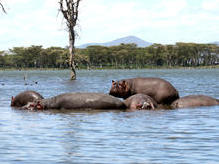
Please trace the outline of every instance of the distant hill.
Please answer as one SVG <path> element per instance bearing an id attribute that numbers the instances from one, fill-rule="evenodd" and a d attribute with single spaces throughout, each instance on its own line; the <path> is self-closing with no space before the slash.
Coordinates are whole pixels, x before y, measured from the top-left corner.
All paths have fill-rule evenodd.
<path id="1" fill-rule="evenodd" d="M 212 42 L 212 44 L 215 44 L 219 46 L 219 41 L 214 41 L 216 42 Z"/>
<path id="2" fill-rule="evenodd" d="M 153 44 L 149 42 L 147 42 L 135 36 L 128 36 L 126 37 L 120 38 L 109 42 L 101 43 L 90 43 L 81 45 L 76 48 L 85 48 L 89 46 L 96 45 L 105 46 L 107 47 L 111 46 L 115 46 L 119 45 L 123 43 L 125 44 L 129 44 L 133 43 L 137 45 L 139 47 L 147 47 Z"/>

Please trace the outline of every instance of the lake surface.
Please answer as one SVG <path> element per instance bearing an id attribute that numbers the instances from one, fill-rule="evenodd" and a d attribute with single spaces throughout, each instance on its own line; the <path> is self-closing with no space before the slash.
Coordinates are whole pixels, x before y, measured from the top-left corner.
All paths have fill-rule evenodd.
<path id="1" fill-rule="evenodd" d="M 207 107 L 201 107 L 193 109 L 164 110 L 150 111 L 122 112 L 123 111 L 81 112 L 74 111 L 62 112 L 55 112 L 49 111 L 39 112 L 15 110 L 10 107 L 10 98 L 25 90 L 34 90 L 40 93 L 46 98 L 67 92 L 95 92 L 108 93 L 111 86 L 111 80 L 136 77 L 158 77 L 163 78 L 171 82 L 178 90 L 181 96 L 193 94 L 203 94 L 219 98 L 219 69 L 196 69 L 192 70 L 174 69 L 172 70 L 87 70 L 78 71 L 78 80 L 74 81 L 69 81 L 69 71 L 0 71 L 0 159 L 0 163 L 74 163 L 179 163 L 219 163 L 219 106 Z"/>

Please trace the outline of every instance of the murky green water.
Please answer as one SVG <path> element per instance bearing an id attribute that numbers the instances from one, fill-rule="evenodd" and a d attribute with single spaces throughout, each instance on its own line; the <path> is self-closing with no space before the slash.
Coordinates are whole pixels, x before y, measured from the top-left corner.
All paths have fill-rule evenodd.
<path id="1" fill-rule="evenodd" d="M 114 70 L 92 71 L 78 71 L 78 81 L 69 81 L 69 71 L 0 71 L 0 155 L 1 163 L 110 163 L 219 163 L 219 106 L 197 108 L 193 109 L 169 110 L 126 112 L 117 112 L 113 111 L 101 112 L 78 112 L 72 111 L 63 113 L 50 111 L 40 112 L 21 111 L 10 108 L 10 98 L 15 95 L 25 90 L 34 90 L 40 93 L 47 98 L 61 93 L 78 91 L 83 92 L 97 92 L 108 93 L 111 86 L 111 80 L 136 77 L 161 77 L 171 82 L 179 91 L 181 96 L 192 94 L 203 94 L 219 98 L 219 69 L 207 70 L 179 70 Z M 26 81 L 23 80 L 25 75 Z M 38 84 L 34 84 L 37 80 Z"/>

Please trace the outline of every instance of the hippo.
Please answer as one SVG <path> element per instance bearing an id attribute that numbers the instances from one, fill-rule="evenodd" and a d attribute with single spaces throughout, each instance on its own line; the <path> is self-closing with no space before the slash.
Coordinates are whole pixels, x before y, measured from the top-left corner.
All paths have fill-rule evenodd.
<path id="1" fill-rule="evenodd" d="M 28 102 L 32 102 L 36 100 L 39 100 L 44 99 L 43 96 L 38 93 L 34 91 L 25 91 L 18 94 L 18 95 L 14 97 L 12 95 L 11 102 L 11 106 L 16 107 L 20 107 L 24 106 L 28 104 Z"/>
<path id="2" fill-rule="evenodd" d="M 126 107 L 124 103 L 120 100 L 112 96 L 106 94 L 98 93 L 65 93 L 54 97 L 46 99 L 36 100 L 38 101 L 28 103 L 26 106 L 22 107 L 22 109 L 35 110 L 57 109 L 125 109 Z"/>
<path id="3" fill-rule="evenodd" d="M 112 80 L 112 86 L 110 90 L 109 94 L 114 96 L 117 97 L 123 98 L 125 99 L 135 94 L 140 93 L 147 95 L 154 99 L 158 104 L 170 105 L 173 101 L 179 98 L 179 95 L 177 90 L 167 81 L 163 79 L 159 78 L 133 78 L 131 79 L 126 79 L 120 80 L 116 82 Z"/>
<path id="4" fill-rule="evenodd" d="M 125 100 L 124 102 L 128 109 L 130 110 L 134 110 L 138 109 L 136 110 L 146 109 L 150 110 L 151 109 L 153 110 L 157 108 L 158 106 L 158 105 L 154 99 L 147 95 L 143 94 L 137 94 L 133 95 L 126 99 Z"/>
<path id="5" fill-rule="evenodd" d="M 186 108 L 193 107 L 206 106 L 210 106 L 219 105 L 219 100 L 211 97 L 210 96 L 200 95 L 190 95 L 188 96 L 187 96 L 180 98 L 176 100 L 171 104 L 171 108 Z"/>

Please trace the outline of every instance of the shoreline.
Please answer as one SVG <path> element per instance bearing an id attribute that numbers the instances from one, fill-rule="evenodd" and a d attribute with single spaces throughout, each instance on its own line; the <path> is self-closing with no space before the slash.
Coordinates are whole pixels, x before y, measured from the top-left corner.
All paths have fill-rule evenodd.
<path id="1" fill-rule="evenodd" d="M 150 66 L 142 68 L 123 68 L 107 67 L 95 67 L 85 68 L 85 67 L 77 69 L 75 70 L 140 70 L 147 69 L 151 70 L 156 69 L 154 70 L 165 69 L 219 69 L 219 65 L 214 65 L 212 66 L 200 66 L 188 67 L 176 66 L 172 67 L 168 67 L 162 66 L 163 67 Z M 46 71 L 55 70 L 53 71 L 60 70 L 69 70 L 69 68 L 6 68 L 0 67 L 0 71 L 28 71 L 28 70 L 32 71 L 37 70 L 42 71 Z"/>

